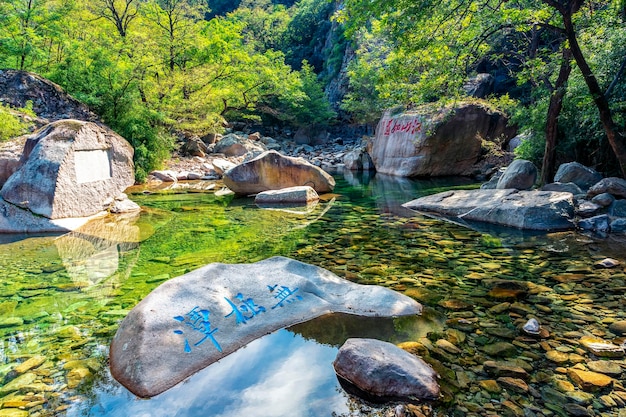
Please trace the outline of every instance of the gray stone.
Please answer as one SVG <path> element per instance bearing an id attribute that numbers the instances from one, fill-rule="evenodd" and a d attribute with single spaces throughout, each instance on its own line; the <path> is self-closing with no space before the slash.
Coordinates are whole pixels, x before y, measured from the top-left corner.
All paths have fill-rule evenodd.
<path id="1" fill-rule="evenodd" d="M 17 171 L 21 164 L 19 158 L 10 158 L 0 157 L 0 189 L 5 184 L 8 179 Z"/>
<path id="2" fill-rule="evenodd" d="M 0 233 L 55 233 L 72 231 L 88 222 L 95 217 L 101 216 L 98 214 L 93 216 L 73 218 L 57 219 L 52 219 L 34 214 L 28 210 L 22 209 L 12 204 L 6 202 L 0 198 Z"/>
<path id="3" fill-rule="evenodd" d="M 275 151 L 267 151 L 255 158 L 226 171 L 223 175 L 223 179 L 226 186 L 237 194 L 244 195 L 257 194 L 262 191 L 273 190 L 297 186 L 310 186 L 318 193 L 326 193 L 334 190 L 335 182 L 333 177 L 320 168 L 315 166 L 301 158 L 296 158 L 284 156 Z"/>
<path id="4" fill-rule="evenodd" d="M 610 225 L 610 229 L 612 233 L 626 233 L 626 218 L 619 218 L 614 220 L 613 220 Z"/>
<path id="5" fill-rule="evenodd" d="M 393 115 L 387 111 L 378 124 L 375 137 L 368 145 L 368 152 L 371 157 L 377 172 L 385 174 L 408 177 L 421 176 L 437 176 L 470 174 L 481 155 L 482 140 L 493 140 L 503 136 L 508 137 L 512 136 L 511 129 L 507 128 L 507 120 L 505 115 L 474 104 L 464 103 L 456 107 L 440 108 L 426 108 L 418 112 L 410 112 Z"/>
<path id="6" fill-rule="evenodd" d="M 121 323 L 111 345 L 110 362 L 112 375 L 132 392 L 141 397 L 149 397 L 161 393 L 196 372 L 242 347 L 257 338 L 276 330 L 333 312 L 337 312 L 377 317 L 421 314 L 421 306 L 411 298 L 382 287 L 354 284 L 340 278 L 327 270 L 283 257 L 274 257 L 254 264 L 211 264 L 162 284 L 137 305 Z"/>
<path id="7" fill-rule="evenodd" d="M 346 169 L 354 171 L 367 171 L 374 170 L 374 164 L 366 150 L 363 148 L 358 148 L 351 151 L 344 156 L 343 161 Z"/>
<path id="8" fill-rule="evenodd" d="M 348 383 L 347 388 L 357 387 L 357 394 L 361 394 L 367 399 L 378 401 L 397 400 L 414 401 L 439 399 L 440 389 L 437 381 L 438 375 L 431 367 L 420 358 L 390 343 L 372 339 L 357 339 L 353 338 L 346 341 L 339 351 L 333 366 L 341 382 Z"/>
<path id="9" fill-rule="evenodd" d="M 579 202 L 576 208 L 576 214 L 582 217 L 592 217 L 598 215 L 603 208 L 597 204 L 587 200 L 584 200 Z"/>
<path id="10" fill-rule="evenodd" d="M 291 187 L 278 190 L 270 190 L 262 192 L 256 195 L 255 199 L 255 203 L 264 205 L 281 204 L 306 204 L 310 202 L 319 200 L 319 196 L 311 186 L 297 186 L 295 187 Z"/>
<path id="11" fill-rule="evenodd" d="M 591 187 L 588 191 L 588 196 L 591 197 L 604 193 L 608 193 L 614 196 L 622 199 L 626 199 L 626 180 L 620 178 L 614 177 L 610 177 L 603 179 Z"/>
<path id="12" fill-rule="evenodd" d="M 127 197 L 124 193 L 123 196 L 115 199 L 109 208 L 109 212 L 116 214 L 128 213 L 142 210 L 138 204 L 127 198 Z"/>
<path id="13" fill-rule="evenodd" d="M 181 149 L 181 150 L 185 155 L 192 156 L 204 157 L 208 151 L 207 145 L 198 137 L 192 137 L 187 140 Z"/>
<path id="14" fill-rule="evenodd" d="M 503 174 L 505 172 L 506 168 L 502 168 L 498 169 L 491 177 L 488 182 L 482 184 L 480 188 L 483 189 L 496 189 L 498 182 L 500 178 Z"/>
<path id="15" fill-rule="evenodd" d="M 225 136 L 217 143 L 213 149 L 213 153 L 221 153 L 228 157 L 241 156 L 251 153 L 261 153 L 267 150 L 261 142 L 255 141 L 254 142 L 246 138 L 234 134 L 230 134 Z"/>
<path id="16" fill-rule="evenodd" d="M 626 200 L 622 199 L 623 200 L 615 200 L 611 205 L 609 211 L 610 215 L 616 217 L 626 217 Z"/>
<path id="17" fill-rule="evenodd" d="M 597 195 L 593 197 L 591 201 L 596 204 L 597 204 L 602 207 L 607 207 L 611 205 L 615 200 L 615 199 L 611 194 L 607 193 L 603 193 Z"/>
<path id="18" fill-rule="evenodd" d="M 456 218 L 462 220 L 483 222 L 531 230 L 566 230 L 573 229 L 574 204 L 572 194 L 542 191 L 519 191 L 511 189 L 505 190 L 469 190 L 449 191 L 420 198 L 402 205 L 416 211 Z"/>
<path id="19" fill-rule="evenodd" d="M 503 174 L 499 179 L 496 189 L 510 189 L 527 190 L 533 187 L 537 177 L 537 169 L 532 162 L 525 160 L 519 160 L 519 159 L 512 162 L 507 168 Z"/>
<path id="20" fill-rule="evenodd" d="M 560 165 L 554 178 L 554 181 L 563 183 L 572 182 L 578 185 L 581 189 L 586 190 L 588 189 L 602 179 L 602 175 L 596 171 L 577 162 L 571 162 Z"/>
<path id="21" fill-rule="evenodd" d="M 222 175 L 227 171 L 232 168 L 233 168 L 237 165 L 227 160 L 219 158 L 215 158 L 214 160 L 213 158 L 212 164 L 217 174 Z"/>
<path id="22" fill-rule="evenodd" d="M 583 230 L 589 231 L 600 232 L 608 232 L 610 229 L 610 219 L 608 215 L 604 214 L 585 219 L 583 219 L 578 222 L 578 227 Z"/>
<path id="23" fill-rule="evenodd" d="M 43 216 L 54 219 L 91 216 L 105 210 L 113 199 L 134 183 L 133 148 L 121 137 L 109 129 L 94 123 L 75 120 L 62 120 L 50 124 L 35 134 L 33 140 L 36 144 L 24 163 L 7 181 L 0 192 L 4 200 Z"/>
<path id="24" fill-rule="evenodd" d="M 178 175 L 175 171 L 169 170 L 156 170 L 149 173 L 159 180 L 165 182 L 176 182 L 178 177 Z"/>
<path id="25" fill-rule="evenodd" d="M 556 183 L 545 184 L 541 189 L 544 191 L 568 192 L 569 192 L 575 195 L 582 194 L 583 192 L 578 185 L 572 182 L 566 183 L 554 182 Z"/>

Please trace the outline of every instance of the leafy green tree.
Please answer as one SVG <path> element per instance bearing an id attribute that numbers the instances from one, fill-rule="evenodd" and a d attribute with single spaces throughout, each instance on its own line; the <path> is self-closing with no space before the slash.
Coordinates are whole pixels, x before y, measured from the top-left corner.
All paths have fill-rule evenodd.
<path id="1" fill-rule="evenodd" d="M 58 23 L 72 8 L 72 0 L 0 0 L 0 50 L 5 58 L 5 65 L 22 70 L 28 69 L 35 70 L 44 65 L 47 53 L 51 46 L 52 37 L 60 33 L 63 27 Z"/>

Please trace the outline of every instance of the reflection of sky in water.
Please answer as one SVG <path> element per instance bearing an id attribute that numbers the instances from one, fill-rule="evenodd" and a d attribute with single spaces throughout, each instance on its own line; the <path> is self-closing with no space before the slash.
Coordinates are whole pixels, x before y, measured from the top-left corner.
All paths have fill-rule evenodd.
<path id="1" fill-rule="evenodd" d="M 68 416 L 88 415 L 93 416 L 165 417 L 178 416 L 184 417 L 201 416 L 221 417 L 244 416 L 266 417 L 331 415 L 333 411 L 339 414 L 347 411 L 347 398 L 340 389 L 332 365 L 338 349 L 306 340 L 301 336 L 285 330 L 281 330 L 251 343 L 246 347 L 228 356 L 167 391 L 151 399 L 141 401 L 116 383 L 116 388 L 96 389 L 94 403 L 90 410 L 74 409 L 68 411 Z"/>

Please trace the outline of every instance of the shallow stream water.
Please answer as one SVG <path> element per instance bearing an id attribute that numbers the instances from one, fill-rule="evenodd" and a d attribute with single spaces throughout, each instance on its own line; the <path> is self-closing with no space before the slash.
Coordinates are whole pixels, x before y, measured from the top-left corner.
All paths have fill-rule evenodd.
<path id="1" fill-rule="evenodd" d="M 475 187 L 461 179 L 418 181 L 381 176 L 361 177 L 337 175 L 336 192 L 308 211 L 260 210 L 253 201 L 183 186 L 158 193 L 140 193 L 130 196 L 144 208 L 140 215 L 103 219 L 80 231 L 61 236 L 3 236 L 0 242 L 0 335 L 0 416 L 242 416 L 386 416 L 395 406 L 371 406 L 346 395 L 337 381 L 331 366 L 338 348 L 348 337 L 371 337 L 391 341 L 425 358 L 441 374 L 442 400 L 432 405 L 409 408 L 406 412 L 440 415 L 589 415 L 626 416 L 626 364 L 623 357 L 605 358 L 588 351 L 580 341 L 586 335 L 619 345 L 624 341 L 608 329 L 613 322 L 626 320 L 626 245 L 617 238 L 598 239 L 571 232 L 548 234 L 524 233 L 493 228 L 479 230 L 418 215 L 400 207 L 403 202 L 452 187 Z M 161 395 L 148 400 L 137 399 L 110 377 L 107 365 L 108 346 L 121 319 L 141 299 L 165 280 L 212 262 L 254 262 L 277 254 L 324 267 L 351 281 L 387 286 L 415 298 L 425 306 L 423 317 L 392 320 L 376 320 L 337 315 L 314 320 L 261 338 Z M 603 387 L 578 386 L 570 369 L 602 371 L 611 383 Z M 536 318 L 548 334 L 543 338 L 526 337 L 519 329 L 530 318 Z M 622 264 L 612 269 L 594 269 L 594 263 L 610 256 Z M 508 367 L 521 368 L 525 374 L 506 374 Z"/>

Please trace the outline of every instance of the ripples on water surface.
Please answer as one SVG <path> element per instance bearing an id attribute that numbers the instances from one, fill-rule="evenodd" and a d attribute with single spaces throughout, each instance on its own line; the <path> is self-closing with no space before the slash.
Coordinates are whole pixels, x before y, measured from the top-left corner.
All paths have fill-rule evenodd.
<path id="1" fill-rule="evenodd" d="M 529 234 L 494 229 L 477 231 L 443 221 L 416 216 L 401 207 L 401 203 L 454 186 L 471 186 L 461 180 L 419 181 L 385 177 L 339 179 L 335 196 L 324 200 L 308 213 L 260 210 L 249 200 L 198 192 L 136 195 L 132 198 L 144 207 L 142 214 L 100 221 L 78 232 L 60 236 L 3 236 L 0 240 L 0 332 L 3 338 L 0 347 L 0 397 L 5 409 L 21 406 L 27 415 L 156 416 L 331 416 L 375 416 L 387 412 L 363 406 L 343 393 L 336 380 L 331 365 L 339 345 L 350 336 L 374 337 L 395 342 L 426 357 L 442 376 L 443 400 L 433 408 L 440 415 L 490 415 L 514 414 L 524 407 L 535 415 L 567 415 L 581 407 L 593 415 L 622 416 L 625 402 L 623 358 L 612 360 L 623 372 L 614 377 L 613 387 L 591 395 L 569 384 L 567 369 L 574 366 L 584 367 L 595 358 L 577 343 L 583 334 L 614 340 L 607 327 L 615 320 L 625 320 L 625 247 L 621 242 L 596 240 L 575 233 Z M 427 307 L 423 318 L 373 321 L 342 316 L 327 317 L 261 338 L 167 392 L 149 400 L 139 400 L 109 377 L 106 351 L 118 323 L 137 302 L 164 281 L 211 262 L 252 262 L 278 254 L 327 268 L 351 281 L 386 286 L 416 298 Z M 506 350 L 507 359 L 528 370 L 528 390 L 492 390 L 486 382 L 497 378 L 483 370 L 484 361 L 499 360 Z M 550 332 L 550 338 L 542 342 L 521 336 L 517 328 L 530 317 L 536 317 Z M 611 270 L 593 269 L 593 262 L 607 257 L 618 259 L 623 265 Z M 33 365 L 18 377 L 8 371 L 30 358 Z M 545 359 L 548 349 L 561 353 L 561 362 Z M 454 344 L 460 350 L 456 351 L 441 340 Z"/>

